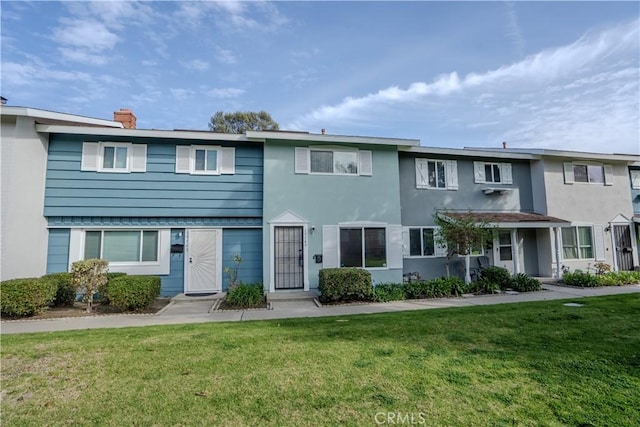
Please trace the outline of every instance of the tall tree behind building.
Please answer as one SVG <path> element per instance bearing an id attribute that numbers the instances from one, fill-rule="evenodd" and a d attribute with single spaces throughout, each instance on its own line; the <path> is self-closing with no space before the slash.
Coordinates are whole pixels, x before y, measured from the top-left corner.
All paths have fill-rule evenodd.
<path id="1" fill-rule="evenodd" d="M 232 113 L 225 113 L 221 111 L 217 111 L 211 118 L 209 124 L 209 129 L 214 132 L 223 133 L 228 133 L 241 134 L 247 131 L 260 131 L 279 130 L 279 124 L 272 118 L 270 114 L 264 111 L 256 112 L 243 112 L 239 111 Z"/>

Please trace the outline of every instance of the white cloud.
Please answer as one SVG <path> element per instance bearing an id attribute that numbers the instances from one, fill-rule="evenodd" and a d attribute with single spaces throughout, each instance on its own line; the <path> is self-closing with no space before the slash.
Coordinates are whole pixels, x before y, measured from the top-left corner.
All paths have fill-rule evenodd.
<path id="1" fill-rule="evenodd" d="M 220 62 L 225 64 L 232 65 L 237 63 L 237 59 L 233 52 L 230 50 L 222 48 L 218 46 L 216 46 L 216 59 Z"/>
<path id="2" fill-rule="evenodd" d="M 245 90 L 237 88 L 215 88 L 209 90 L 205 92 L 209 97 L 220 99 L 227 99 L 236 98 L 240 96 L 245 93 Z"/>
<path id="3" fill-rule="evenodd" d="M 94 20 L 90 21 L 63 19 L 61 22 L 61 26 L 54 31 L 53 36 L 54 40 L 64 45 L 84 49 L 95 52 L 112 49 L 118 41 L 118 36 L 112 32 L 103 24 Z"/>
<path id="4" fill-rule="evenodd" d="M 515 9 L 515 5 L 512 1 L 508 1 L 504 3 L 506 10 L 507 24 L 506 22 L 507 35 L 512 42 L 517 53 L 519 57 L 524 56 L 524 41 L 520 27 L 518 23 L 517 14 Z"/>
<path id="5" fill-rule="evenodd" d="M 341 103 L 321 107 L 283 126 L 290 129 L 314 129 L 330 125 L 335 128 L 349 127 L 354 123 L 376 126 L 387 120 L 428 117 L 435 126 L 465 127 L 463 123 L 486 124 L 475 127 L 494 132 L 494 137 L 500 140 L 507 137 L 517 144 L 528 145 L 574 141 L 578 148 L 596 150 L 611 149 L 602 141 L 617 140 L 631 140 L 636 146 L 639 130 L 638 50 L 639 46 L 638 20 L 610 28 L 598 33 L 588 33 L 572 44 L 543 51 L 527 57 L 521 61 L 483 73 L 471 73 L 461 78 L 455 71 L 435 78 L 430 83 L 415 82 L 404 88 L 394 86 L 360 97 L 345 97 Z M 500 123 L 491 125 L 500 116 Z M 595 132 L 592 127 L 598 127 L 601 131 Z M 616 90 L 625 86 L 625 91 Z"/>
<path id="6" fill-rule="evenodd" d="M 209 63 L 205 61 L 196 59 L 190 61 L 184 62 L 181 64 L 185 67 L 192 70 L 201 71 L 205 71 L 210 68 L 209 67 Z"/>
<path id="7" fill-rule="evenodd" d="M 194 93 L 193 91 L 189 89 L 175 88 L 170 88 L 170 92 L 174 99 L 179 100 L 183 100 L 188 99 L 192 97 Z"/>

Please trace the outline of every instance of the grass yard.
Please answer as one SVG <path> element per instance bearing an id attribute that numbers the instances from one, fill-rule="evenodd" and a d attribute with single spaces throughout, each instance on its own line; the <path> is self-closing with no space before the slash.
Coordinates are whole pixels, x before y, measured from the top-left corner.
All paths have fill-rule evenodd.
<path id="1" fill-rule="evenodd" d="M 413 425 L 616 425 L 636 425 L 640 419 L 640 294 L 580 299 L 584 307 L 565 307 L 558 301 L 329 318 L 205 324 L 1 336 L 2 426 L 87 425 L 105 426 L 284 425 L 374 425 L 381 421 L 413 421 Z"/>

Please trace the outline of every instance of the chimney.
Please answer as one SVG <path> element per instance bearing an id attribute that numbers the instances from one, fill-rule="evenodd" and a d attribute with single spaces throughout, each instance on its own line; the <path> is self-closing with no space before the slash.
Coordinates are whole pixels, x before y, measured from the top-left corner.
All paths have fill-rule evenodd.
<path id="1" fill-rule="evenodd" d="M 6 104 L 8 100 L 2 96 L 0 96 L 0 105 L 4 105 Z"/>
<path id="2" fill-rule="evenodd" d="M 121 122 L 125 128 L 130 129 L 136 129 L 136 117 L 130 109 L 121 108 L 119 111 L 114 111 L 114 121 Z"/>
<path id="3" fill-rule="evenodd" d="M 503 149 L 507 149 L 507 142 L 504 142 L 502 143 Z"/>
<path id="4" fill-rule="evenodd" d="M 324 128 L 322 129 L 321 130 L 321 134 L 324 135 L 325 135 L 326 131 Z"/>

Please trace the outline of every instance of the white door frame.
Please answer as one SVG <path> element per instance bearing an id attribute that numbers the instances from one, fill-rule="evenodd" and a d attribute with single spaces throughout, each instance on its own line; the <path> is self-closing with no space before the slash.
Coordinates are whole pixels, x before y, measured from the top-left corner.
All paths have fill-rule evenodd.
<path id="1" fill-rule="evenodd" d="M 190 274 L 189 260 L 190 256 L 190 243 L 191 233 L 202 231 L 216 231 L 216 279 L 217 289 L 205 290 L 199 292 L 222 292 L 222 263 L 223 259 L 222 248 L 222 241 L 223 229 L 219 228 L 187 228 L 185 230 L 184 261 L 184 292 L 185 294 L 190 292 L 189 288 Z"/>
<path id="2" fill-rule="evenodd" d="M 511 262 L 513 266 L 511 272 L 511 269 L 507 268 L 512 274 L 517 274 L 521 271 L 520 264 L 521 246 L 516 228 L 504 229 L 500 228 L 497 232 L 504 231 L 510 231 L 511 244 L 512 260 L 504 262 Z M 493 259 L 493 265 L 501 267 L 503 266 L 498 264 L 501 263 L 500 258 L 500 252 L 499 237 L 498 235 L 494 238 Z"/>
<path id="3" fill-rule="evenodd" d="M 308 221 L 290 211 L 287 211 L 282 214 L 269 221 L 269 228 L 270 232 L 269 237 L 269 245 L 268 243 L 270 263 L 269 292 L 276 292 L 275 285 L 275 252 L 274 248 L 275 238 L 275 227 L 302 227 L 303 231 L 303 285 L 303 291 L 309 291 L 308 250 Z"/>

